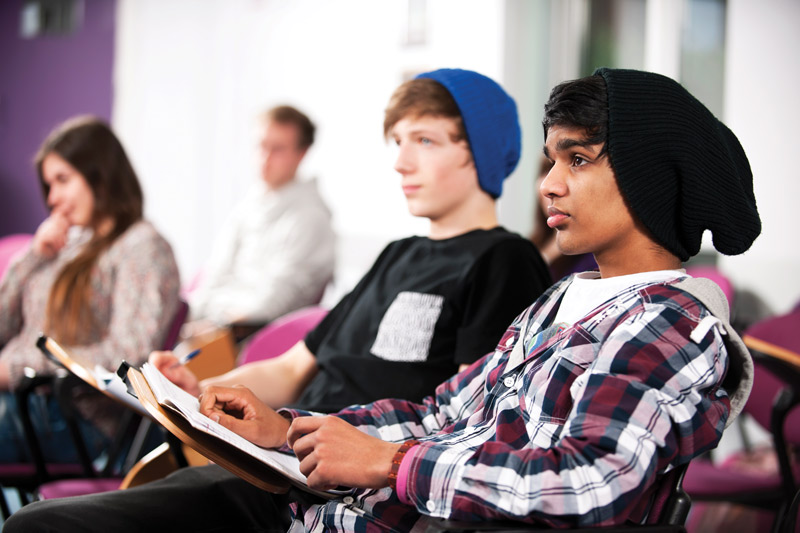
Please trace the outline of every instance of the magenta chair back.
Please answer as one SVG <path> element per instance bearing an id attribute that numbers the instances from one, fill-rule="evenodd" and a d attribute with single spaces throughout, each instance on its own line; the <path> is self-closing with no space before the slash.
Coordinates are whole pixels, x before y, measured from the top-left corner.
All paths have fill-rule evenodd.
<path id="1" fill-rule="evenodd" d="M 770 318 L 759 322 L 751 326 L 745 333 L 745 343 L 758 347 L 758 343 L 765 343 L 764 350 L 768 351 L 776 347 L 781 350 L 787 351 L 796 356 L 798 364 L 800 364 L 800 303 L 793 310 L 786 314 Z"/>
<path id="2" fill-rule="evenodd" d="M 744 410 L 752 416 L 765 428 L 769 429 L 772 422 L 772 413 L 778 392 L 787 387 L 798 387 L 797 380 L 800 373 L 800 306 L 788 313 L 764 320 L 753 325 L 744 334 L 744 341 L 751 349 L 762 352 L 769 357 L 755 358 L 756 367 L 755 382 L 758 387 L 758 393 L 752 393 Z M 789 412 L 783 428 L 784 437 L 789 444 L 800 446 L 800 407 Z"/>
<path id="3" fill-rule="evenodd" d="M 253 335 L 251 339 L 242 350 L 239 362 L 239 366 L 252 362 L 271 358 L 280 355 L 304 338 L 306 334 L 319 324 L 326 315 L 328 311 L 322 307 L 312 306 L 295 311 L 281 317 L 270 323 Z"/>
<path id="4" fill-rule="evenodd" d="M 31 241 L 34 235 L 28 234 L 12 234 L 0 238 L 0 280 L 2 279 L 9 264 L 14 257 L 24 249 Z"/>
<path id="5" fill-rule="evenodd" d="M 743 338 L 753 353 L 755 368 L 753 388 L 743 411 L 771 433 L 778 465 L 777 471 L 765 472 L 738 467 L 737 455 L 719 466 L 705 461 L 694 461 L 687 472 L 684 487 L 694 500 L 733 502 L 771 511 L 774 515 L 772 531 L 778 531 L 785 513 L 797 490 L 800 467 L 794 457 L 792 450 L 800 449 L 800 337 L 800 311 L 796 310 L 788 314 L 764 320 L 748 328 Z"/>
<path id="6" fill-rule="evenodd" d="M 161 350 L 170 350 L 174 348 L 178 341 L 181 329 L 188 315 L 189 307 L 188 303 L 182 298 L 180 298 L 178 308 L 168 331 L 167 331 Z"/>

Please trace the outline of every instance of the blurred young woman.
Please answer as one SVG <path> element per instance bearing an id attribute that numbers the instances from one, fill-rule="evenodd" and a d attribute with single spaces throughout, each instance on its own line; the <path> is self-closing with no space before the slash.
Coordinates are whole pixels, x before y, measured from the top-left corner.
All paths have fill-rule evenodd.
<path id="1" fill-rule="evenodd" d="M 50 215 L 39 226 L 29 248 L 10 265 L 0 285 L 0 462 L 23 460 L 28 456 L 24 438 L 15 415 L 16 407 L 12 392 L 20 383 L 26 366 L 40 372 L 52 371 L 54 367 L 36 348 L 35 342 L 41 331 L 66 346 L 84 363 L 114 369 L 122 359 L 135 364 L 143 362 L 151 350 L 161 347 L 179 302 L 179 275 L 170 245 L 143 217 L 143 197 L 138 179 L 118 139 L 105 123 L 93 117 L 78 117 L 58 126 L 46 139 L 36 155 L 35 166 Z M 63 444 L 68 435 L 54 400 L 48 405 L 38 405 L 31 411 L 48 460 L 70 460 L 71 447 Z M 82 414 L 93 423 L 98 443 L 115 428 L 108 402 L 97 402 L 89 390 L 75 398 Z"/>

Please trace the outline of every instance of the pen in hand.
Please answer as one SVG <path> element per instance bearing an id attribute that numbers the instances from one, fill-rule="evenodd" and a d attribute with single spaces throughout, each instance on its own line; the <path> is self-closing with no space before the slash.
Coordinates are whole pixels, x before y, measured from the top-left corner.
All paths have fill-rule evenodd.
<path id="1" fill-rule="evenodd" d="M 200 349 L 196 349 L 183 356 L 175 363 L 168 368 L 173 369 L 186 364 L 198 355 L 201 351 Z"/>

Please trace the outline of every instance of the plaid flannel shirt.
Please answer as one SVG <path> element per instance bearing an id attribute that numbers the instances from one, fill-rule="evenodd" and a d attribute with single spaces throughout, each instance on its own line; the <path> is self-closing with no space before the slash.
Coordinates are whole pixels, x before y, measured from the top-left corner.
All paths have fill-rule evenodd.
<path id="1" fill-rule="evenodd" d="M 504 335 L 496 350 L 438 387 L 434 396 L 419 404 L 398 400 L 382 400 L 366 406 L 351 407 L 336 414 L 361 430 L 390 442 L 420 439 L 422 443 L 410 449 L 402 464 L 407 476 L 401 497 L 391 489 L 357 490 L 351 496 L 320 504 L 295 504 L 292 531 L 424 531 L 430 517 L 469 520 L 511 519 L 556 527 L 574 525 L 607 525 L 625 522 L 641 510 L 643 496 L 659 474 L 717 445 L 730 411 L 730 401 L 721 384 L 729 362 L 719 327 L 699 326 L 709 312 L 695 297 L 666 283 L 631 287 L 565 330 L 552 324 L 570 278 L 557 284 L 517 318 Z M 295 417 L 309 413 L 289 411 Z"/>

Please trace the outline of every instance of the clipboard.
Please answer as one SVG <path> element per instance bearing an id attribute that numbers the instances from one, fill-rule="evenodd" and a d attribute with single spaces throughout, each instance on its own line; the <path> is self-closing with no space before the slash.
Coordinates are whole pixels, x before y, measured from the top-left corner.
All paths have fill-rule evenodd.
<path id="1" fill-rule="evenodd" d="M 117 374 L 105 370 L 91 369 L 80 361 L 54 340 L 44 335 L 40 335 L 35 345 L 50 359 L 57 364 L 65 368 L 86 383 L 106 396 L 134 410 L 140 414 L 149 418 L 149 414 L 135 397 L 129 394 L 127 386 Z"/>
<path id="2" fill-rule="evenodd" d="M 339 497 L 344 493 L 339 491 L 324 492 L 315 490 L 284 475 L 254 456 L 219 438 L 195 427 L 183 416 L 177 412 L 160 405 L 145 376 L 138 369 L 130 368 L 127 375 L 127 380 L 135 391 L 143 406 L 154 419 L 184 443 L 215 463 L 255 486 L 268 492 L 282 494 L 287 492 L 294 486 L 304 491 L 326 499 Z"/>

